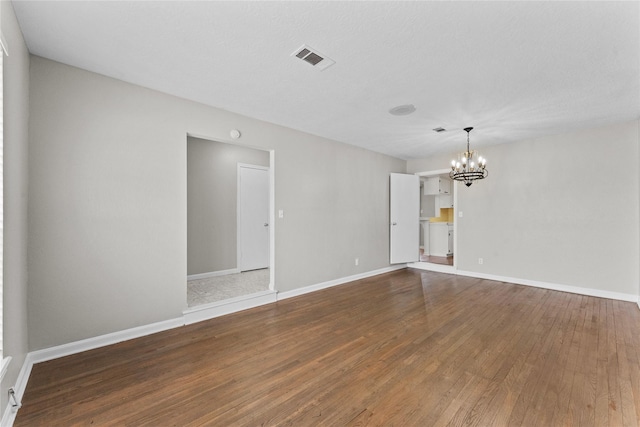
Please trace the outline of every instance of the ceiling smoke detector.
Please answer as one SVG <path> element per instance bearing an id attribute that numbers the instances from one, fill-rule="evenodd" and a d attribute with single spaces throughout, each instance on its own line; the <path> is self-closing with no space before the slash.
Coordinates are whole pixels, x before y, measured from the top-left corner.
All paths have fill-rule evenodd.
<path id="1" fill-rule="evenodd" d="M 412 104 L 408 104 L 406 105 L 402 105 L 394 107 L 389 110 L 389 113 L 396 116 L 403 116 L 408 115 L 416 111 L 416 107 Z"/>
<path id="2" fill-rule="evenodd" d="M 318 69 L 322 71 L 334 64 L 336 62 L 325 55 L 310 47 L 304 44 L 290 55 L 294 56 L 302 60 Z"/>

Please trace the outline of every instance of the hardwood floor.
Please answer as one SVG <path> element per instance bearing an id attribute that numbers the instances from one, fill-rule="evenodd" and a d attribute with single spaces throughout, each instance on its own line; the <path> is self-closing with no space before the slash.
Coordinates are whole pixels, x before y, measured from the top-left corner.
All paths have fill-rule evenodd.
<path id="1" fill-rule="evenodd" d="M 445 265 L 453 266 L 454 262 L 453 261 L 453 256 L 443 257 L 437 256 L 425 255 L 423 249 L 420 249 L 419 261 Z"/>
<path id="2" fill-rule="evenodd" d="M 475 425 L 480 426 L 635 426 L 640 420 L 640 311 L 636 304 L 438 273 L 405 269 L 184 327 L 35 365 L 15 425 L 20 426 L 46 425 L 253 426 L 362 426 L 366 425 L 409 426 Z"/>

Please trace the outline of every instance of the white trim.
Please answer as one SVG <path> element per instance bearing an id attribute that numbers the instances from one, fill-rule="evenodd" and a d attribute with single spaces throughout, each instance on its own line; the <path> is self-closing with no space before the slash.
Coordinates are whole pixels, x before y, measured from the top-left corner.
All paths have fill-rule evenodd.
<path id="1" fill-rule="evenodd" d="M 31 352 L 29 353 L 34 363 L 38 363 L 106 346 L 132 339 L 179 327 L 184 325 L 184 318 L 176 318 L 168 320 L 132 328 L 65 344 Z"/>
<path id="2" fill-rule="evenodd" d="M 439 272 L 451 274 L 457 274 L 454 266 L 439 264 L 424 262 L 417 262 L 415 263 L 411 263 L 407 265 L 408 267 L 423 270 Z M 455 263 L 455 257 L 454 260 Z"/>
<path id="3" fill-rule="evenodd" d="M 21 402 L 31 372 L 34 364 L 90 350 L 163 331 L 259 306 L 277 302 L 278 300 L 285 299 L 353 281 L 401 269 L 406 268 L 405 264 L 401 264 L 322 283 L 282 293 L 271 291 L 266 291 L 247 296 L 239 297 L 190 309 L 183 312 L 183 317 L 164 321 L 116 332 L 44 349 L 28 353 L 19 374 L 14 387 L 16 399 Z M 13 425 L 17 412 L 8 404 L 0 422 L 0 426 L 9 427 Z"/>
<path id="4" fill-rule="evenodd" d="M 523 285 L 559 291 L 596 297 L 633 302 L 639 298 L 636 295 L 609 291 L 597 289 L 572 286 L 532 280 L 501 276 L 467 271 L 457 270 L 455 274 L 471 277 Z"/>
<path id="5" fill-rule="evenodd" d="M 270 157 L 269 166 L 269 217 L 270 225 L 269 229 L 270 237 L 269 260 L 270 276 L 269 289 L 275 292 L 275 230 L 276 226 L 275 215 L 275 150 L 269 150 Z"/>
<path id="6" fill-rule="evenodd" d="M 186 325 L 241 311 L 276 302 L 277 300 L 275 291 L 269 290 L 249 295 L 238 297 L 208 304 L 191 308 L 183 312 L 184 320 Z"/>
<path id="7" fill-rule="evenodd" d="M 9 427 L 13 426 L 13 424 L 17 415 L 17 411 L 12 411 L 12 407 L 11 404 L 7 403 L 3 416 L 0 422 L 0 426 L 3 427 Z"/>
<path id="8" fill-rule="evenodd" d="M 509 283 L 541 288 L 590 296 L 619 300 L 631 302 L 637 301 L 640 309 L 640 297 L 634 295 L 590 288 L 586 288 L 569 285 L 558 284 L 527 279 L 516 278 L 496 275 L 469 271 L 458 270 L 453 267 L 430 263 L 421 262 L 417 263 L 410 263 L 406 267 L 418 269 L 471 277 Z"/>
<path id="9" fill-rule="evenodd" d="M 288 291 L 282 292 L 278 292 L 277 299 L 280 300 L 291 298 L 331 287 L 366 278 L 389 272 L 390 272 L 406 268 L 408 264 L 399 264 L 380 269 L 337 279 Z"/>
<path id="10" fill-rule="evenodd" d="M 232 269 L 215 271 L 190 275 L 187 276 L 187 281 L 207 278 L 220 276 L 240 273 L 241 272 L 239 268 Z"/>
<path id="11" fill-rule="evenodd" d="M 188 137 L 197 138 L 216 142 L 220 142 L 269 152 L 270 156 L 269 168 L 270 186 L 269 204 L 270 216 L 270 260 L 269 264 L 270 274 L 269 290 L 276 290 L 275 279 L 275 230 L 276 226 L 275 217 L 275 149 L 268 149 L 251 145 L 239 144 L 237 140 L 232 139 L 226 136 L 222 137 L 213 137 L 209 135 L 193 132 L 186 132 L 185 144 L 188 142 Z"/>
<path id="12" fill-rule="evenodd" d="M 34 363 L 30 352 L 26 356 L 16 381 L 14 388 L 16 400 L 21 403 L 32 368 Z M 0 426 L 5 427 L 11 427 L 13 424 L 17 415 L 17 410 L 20 408 L 13 408 L 10 402 L 7 402 L 7 405 L 1 421 L 0 422 Z"/>
<path id="13" fill-rule="evenodd" d="M 5 357 L 0 363 L 0 383 L 4 377 L 7 371 L 9 363 L 10 363 L 12 359 L 9 355 L 9 357 Z"/>

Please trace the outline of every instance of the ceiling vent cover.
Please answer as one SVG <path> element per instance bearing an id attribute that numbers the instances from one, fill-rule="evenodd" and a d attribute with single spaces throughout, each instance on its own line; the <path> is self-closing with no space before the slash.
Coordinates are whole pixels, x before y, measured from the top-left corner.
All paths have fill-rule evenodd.
<path id="1" fill-rule="evenodd" d="M 441 127 L 439 127 L 432 130 L 438 133 L 445 132 L 443 131 L 447 130 Z"/>
<path id="2" fill-rule="evenodd" d="M 324 70 L 334 64 L 336 62 L 325 55 L 310 47 L 304 44 L 290 55 L 294 56 L 302 60 L 320 70 Z"/>

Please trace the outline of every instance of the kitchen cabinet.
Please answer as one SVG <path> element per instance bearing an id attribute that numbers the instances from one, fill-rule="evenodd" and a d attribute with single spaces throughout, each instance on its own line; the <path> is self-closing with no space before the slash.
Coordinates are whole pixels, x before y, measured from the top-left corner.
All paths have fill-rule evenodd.
<path id="1" fill-rule="evenodd" d="M 451 180 L 447 178 L 441 177 L 430 177 L 425 181 L 424 188 L 424 195 L 447 195 L 451 194 Z"/>
<path id="2" fill-rule="evenodd" d="M 429 223 L 429 255 L 438 256 L 444 257 L 453 255 L 453 223 Z"/>
<path id="3" fill-rule="evenodd" d="M 435 196 L 435 209 L 436 215 L 434 216 L 440 216 L 440 209 L 449 208 L 453 208 L 453 196 L 451 195 L 438 195 L 440 196 Z"/>

